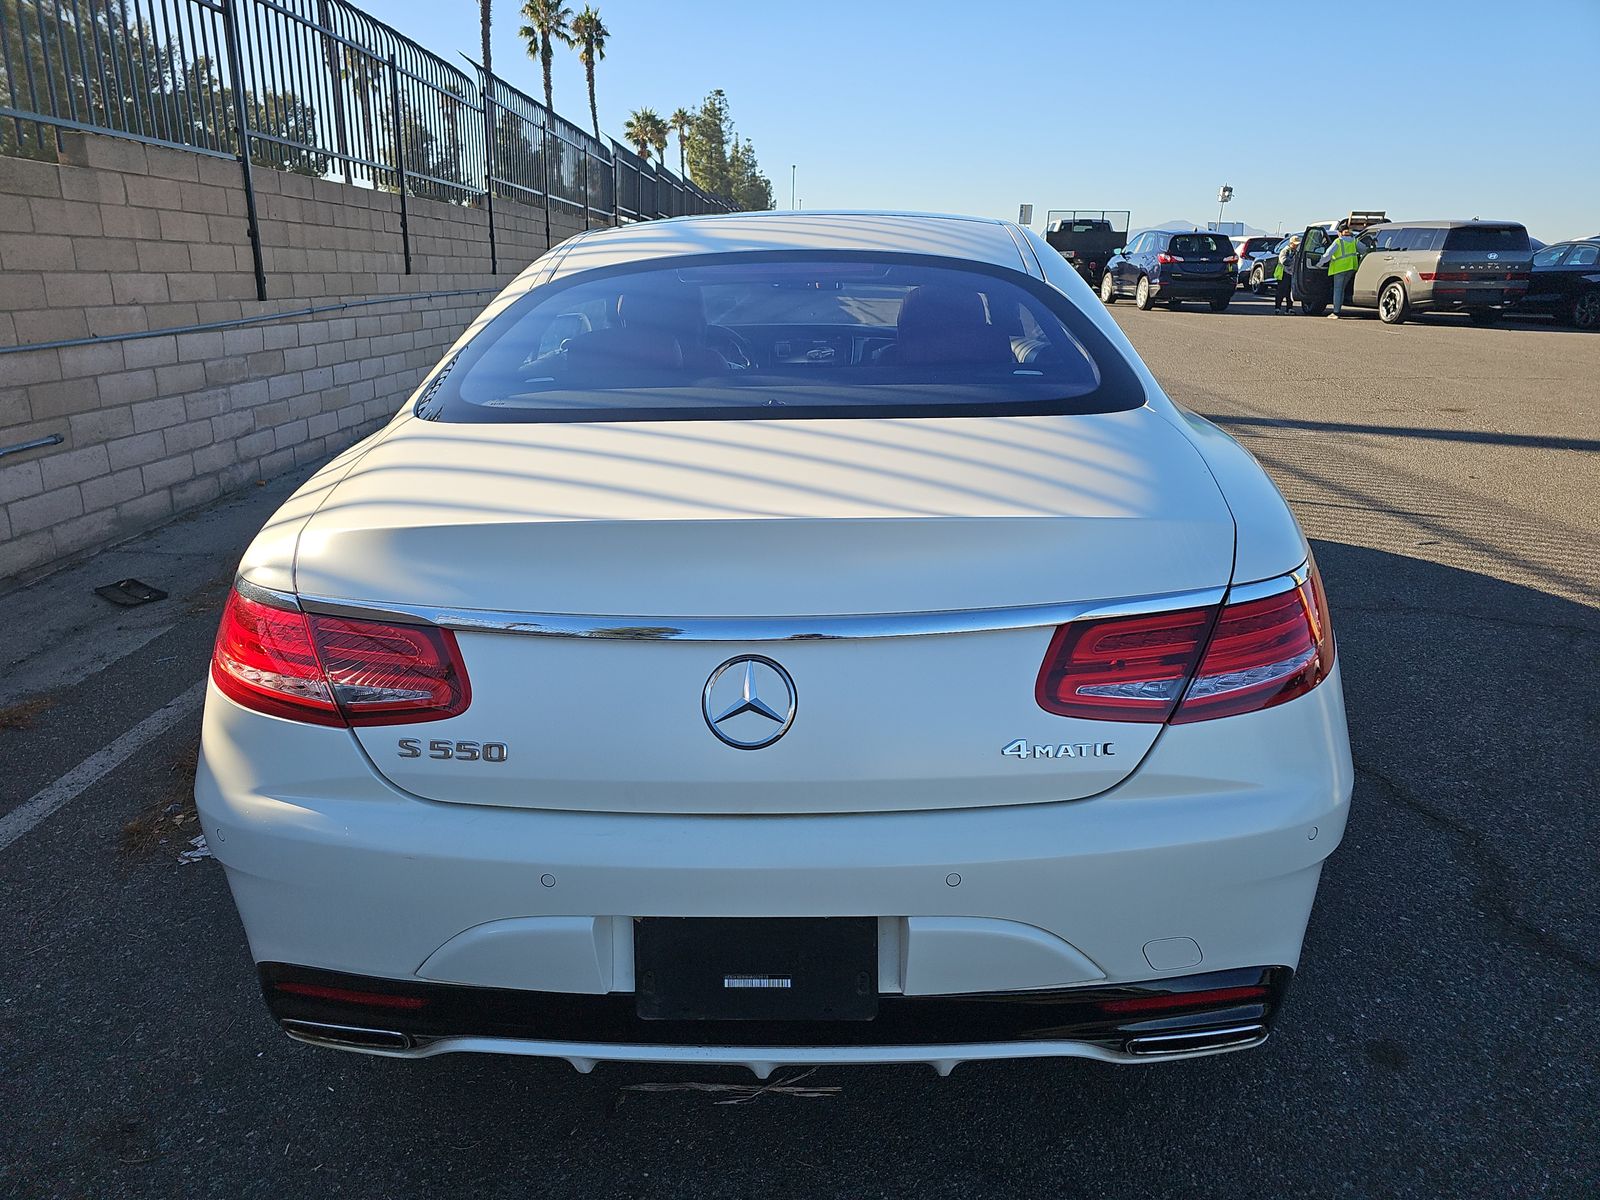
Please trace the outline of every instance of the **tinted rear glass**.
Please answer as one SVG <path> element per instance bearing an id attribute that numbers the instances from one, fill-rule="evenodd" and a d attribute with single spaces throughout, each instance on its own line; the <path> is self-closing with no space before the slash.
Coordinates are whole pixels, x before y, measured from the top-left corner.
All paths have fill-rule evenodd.
<path id="1" fill-rule="evenodd" d="M 1186 255 L 1199 255 L 1216 253 L 1229 254 L 1234 253 L 1231 241 L 1224 237 L 1207 234 L 1185 234 L 1175 236 L 1171 239 L 1170 250 L 1173 254 Z"/>
<path id="2" fill-rule="evenodd" d="M 1443 248 L 1448 251 L 1489 252 L 1530 252 L 1530 243 L 1525 228 L 1518 226 L 1468 226 L 1450 229 L 1446 236 Z"/>
<path id="3" fill-rule="evenodd" d="M 1142 405 L 1143 393 L 1125 360 L 1073 304 L 1049 286 L 1014 271 L 911 256 L 778 253 L 707 256 L 584 273 L 532 291 L 496 317 L 431 383 L 415 408 L 426 419 L 484 422 L 726 419 L 1117 411 Z"/>

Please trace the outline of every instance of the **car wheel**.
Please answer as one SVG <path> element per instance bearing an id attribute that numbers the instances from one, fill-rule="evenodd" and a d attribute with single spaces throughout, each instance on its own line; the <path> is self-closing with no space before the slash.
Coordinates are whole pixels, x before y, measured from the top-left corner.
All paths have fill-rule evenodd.
<path id="1" fill-rule="evenodd" d="M 1109 305 L 1115 304 L 1116 296 L 1114 281 L 1111 273 L 1109 270 L 1102 275 L 1099 288 L 1099 295 L 1104 304 Z"/>
<path id="2" fill-rule="evenodd" d="M 1210 309 L 1214 312 L 1220 312 L 1224 311 L 1228 308 L 1231 297 L 1225 296 L 1213 298 L 1209 301 Z"/>
<path id="3" fill-rule="evenodd" d="M 1477 308 L 1469 310 L 1469 317 L 1475 325 L 1488 326 L 1496 324 L 1502 319 L 1503 311 L 1496 309 Z"/>
<path id="4" fill-rule="evenodd" d="M 1135 292 L 1135 306 L 1142 311 L 1148 311 L 1153 305 L 1153 299 L 1150 293 L 1150 287 L 1148 277 L 1141 274 L 1137 282 Z"/>
<path id="5" fill-rule="evenodd" d="M 1265 272 L 1259 264 L 1252 269 L 1250 277 L 1250 288 L 1254 295 L 1263 295 L 1266 289 Z"/>
<path id="6" fill-rule="evenodd" d="M 1313 301 L 1301 299 L 1301 310 L 1304 315 L 1315 317 L 1322 315 L 1328 305 L 1323 301 Z"/>
<path id="7" fill-rule="evenodd" d="M 1572 324 L 1580 329 L 1589 330 L 1600 328 L 1600 289 L 1592 289 L 1577 296 L 1572 305 L 1570 319 Z"/>
<path id="8" fill-rule="evenodd" d="M 1409 301 L 1403 284 L 1395 279 L 1384 286 L 1379 296 L 1378 310 L 1380 319 L 1384 324 L 1397 325 L 1403 323 L 1409 314 Z"/>

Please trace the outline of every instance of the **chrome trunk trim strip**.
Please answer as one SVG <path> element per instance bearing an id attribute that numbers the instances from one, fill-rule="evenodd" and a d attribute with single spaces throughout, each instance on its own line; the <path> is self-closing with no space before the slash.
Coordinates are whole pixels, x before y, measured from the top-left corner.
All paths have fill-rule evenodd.
<path id="1" fill-rule="evenodd" d="M 1076 620 L 1213 606 L 1220 603 L 1226 589 L 1218 587 L 1132 598 L 1011 607 L 923 612 L 807 616 L 729 617 L 592 616 L 573 614 L 502 611 L 340 600 L 308 595 L 299 597 L 299 607 L 309 612 L 403 623 L 423 623 L 461 631 L 496 632 L 546 637 L 644 641 L 759 642 L 886 638 L 1005 631 L 1057 626 Z"/>

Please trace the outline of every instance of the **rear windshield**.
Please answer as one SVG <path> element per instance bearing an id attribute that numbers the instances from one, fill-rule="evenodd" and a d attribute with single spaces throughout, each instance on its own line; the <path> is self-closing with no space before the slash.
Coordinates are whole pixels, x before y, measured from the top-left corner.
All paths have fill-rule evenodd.
<path id="1" fill-rule="evenodd" d="M 1072 303 L 1051 287 L 1014 271 L 905 255 L 777 253 L 703 256 L 585 273 L 533 290 L 499 315 L 424 389 L 415 413 L 429 420 L 484 422 L 664 420 L 1108 412 L 1140 406 L 1144 394 L 1125 359 Z"/>
<path id="2" fill-rule="evenodd" d="M 1215 235 L 1203 234 L 1186 234 L 1172 237 L 1170 251 L 1175 254 L 1184 255 L 1198 255 L 1212 253 L 1233 253 L 1233 245 L 1229 239 Z"/>
<path id="3" fill-rule="evenodd" d="M 1463 251 L 1474 252 L 1491 251 L 1528 253 L 1531 248 L 1526 229 L 1521 226 L 1465 226 L 1448 230 L 1443 249 L 1447 251 Z"/>

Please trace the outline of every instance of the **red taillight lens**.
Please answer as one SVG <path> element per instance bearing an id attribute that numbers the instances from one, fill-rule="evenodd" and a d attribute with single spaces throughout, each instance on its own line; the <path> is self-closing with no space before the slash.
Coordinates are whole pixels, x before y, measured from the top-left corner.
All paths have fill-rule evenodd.
<path id="1" fill-rule="evenodd" d="M 1200 665 L 1172 722 L 1187 723 L 1268 708 L 1306 694 L 1326 677 L 1332 667 L 1334 648 L 1320 577 L 1313 568 L 1304 584 L 1263 598 L 1225 605 Z"/>
<path id="2" fill-rule="evenodd" d="M 1175 612 L 1075 622 L 1057 629 L 1036 684 L 1036 698 L 1042 709 L 1062 716 L 1156 724 L 1167 720 L 1196 664 L 1215 615 L 1214 609 L 1192 609 Z"/>
<path id="3" fill-rule="evenodd" d="M 1235 255 L 1229 255 L 1223 260 L 1226 265 L 1236 265 L 1240 259 Z"/>
<path id="4" fill-rule="evenodd" d="M 1157 254 L 1157 260 L 1158 264 L 1169 264 L 1184 261 L 1182 257 L 1163 252 Z"/>
<path id="5" fill-rule="evenodd" d="M 294 720 L 334 726 L 410 723 L 442 719 L 464 713 L 470 702 L 470 685 L 454 635 L 447 630 L 327 616 L 278 607 L 234 590 L 225 607 L 214 650 L 211 675 L 222 693 L 249 709 Z"/>
<path id="6" fill-rule="evenodd" d="M 344 722 L 317 659 L 308 620 L 302 612 L 275 607 L 231 592 L 222 616 L 214 648 L 211 674 L 219 689 L 236 703 L 263 713 L 316 724 L 342 726 Z"/>
<path id="7" fill-rule="evenodd" d="M 1332 669 L 1334 650 L 1321 579 L 1313 567 L 1304 583 L 1267 596 L 1227 604 L 1222 607 L 1084 621 L 1061 626 L 1054 635 L 1036 683 L 1036 700 L 1048 712 L 1076 718 L 1143 723 L 1188 723 L 1272 707 L 1312 690 Z"/>

